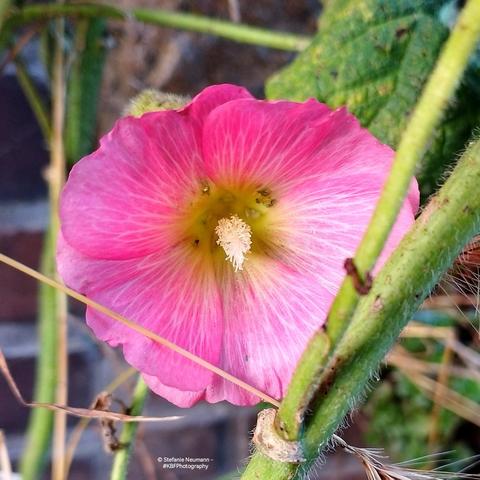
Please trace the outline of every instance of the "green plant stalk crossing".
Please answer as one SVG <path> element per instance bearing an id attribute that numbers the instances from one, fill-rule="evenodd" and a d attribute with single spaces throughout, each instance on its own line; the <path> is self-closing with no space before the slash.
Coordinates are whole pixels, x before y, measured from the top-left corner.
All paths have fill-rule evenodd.
<path id="1" fill-rule="evenodd" d="M 38 332 L 39 344 L 37 365 L 36 369 L 34 393 L 33 397 L 36 402 L 51 403 L 55 402 L 55 390 L 57 378 L 57 353 L 56 349 L 57 341 L 57 292 L 54 288 L 42 283 L 39 288 L 39 309 Z M 46 464 L 48 450 L 52 433 L 53 421 L 53 411 L 41 408 L 31 409 L 26 435 L 26 443 L 20 463 L 20 473 L 23 480 L 34 480 L 39 478 Z M 55 276 L 55 242 L 51 227 L 45 235 L 41 261 L 41 272 L 50 277 Z"/>
<path id="2" fill-rule="evenodd" d="M 296 440 L 296 438 L 291 439 L 291 432 L 295 432 L 297 436 L 303 422 L 305 413 L 308 408 L 311 398 L 319 387 L 318 383 L 324 368 L 325 363 L 330 351 L 330 341 L 328 336 L 323 329 L 315 334 L 309 342 L 296 368 L 295 373 L 290 382 L 287 393 L 280 405 L 276 419 L 276 427 L 281 436 L 288 440 Z"/>
<path id="3" fill-rule="evenodd" d="M 81 158 L 91 152 L 94 145 L 95 131 L 100 89 L 105 58 L 105 49 L 102 38 L 105 31 L 105 19 L 101 18 L 83 19 L 78 21 L 75 26 L 75 48 L 67 85 L 66 107 L 68 114 L 65 120 L 65 150 L 68 164 L 72 165 Z"/>
<path id="4" fill-rule="evenodd" d="M 366 233 L 356 253 L 355 262 L 360 274 L 365 278 L 366 273 L 373 268 L 397 216 L 409 187 L 416 165 L 422 156 L 434 129 L 440 120 L 443 112 L 466 66 L 469 56 L 475 47 L 480 31 L 480 1 L 470 1 L 463 11 L 451 36 L 444 47 L 437 64 L 428 82 L 400 144 L 393 167 Z M 318 373 L 323 372 L 323 362 L 306 349 L 293 376 L 290 386 L 280 408 L 277 423 L 281 435 L 288 440 L 298 440 L 305 412 L 319 385 Z M 351 277 L 346 277 L 330 310 L 327 323 L 327 330 L 332 346 L 330 357 L 335 350 L 335 346 L 347 328 L 360 298 L 354 287 Z M 310 342 L 309 348 L 322 345 L 322 338 Z M 310 384 L 306 383 L 304 372 L 311 371 Z M 323 330 L 316 335 L 323 337 Z M 302 384 L 307 385 L 304 389 L 298 386 Z"/>
<path id="5" fill-rule="evenodd" d="M 421 303 L 458 255 L 464 246 L 480 229 L 480 195 L 476 194 L 480 180 L 480 140 L 471 145 L 462 157 L 453 173 L 416 222 L 377 277 L 369 294 L 362 299 L 347 331 L 338 344 L 320 379 L 323 389 L 319 390 L 317 403 L 312 407 L 313 414 L 309 419 L 302 439 L 308 462 L 300 468 L 287 464 L 280 464 L 256 452 L 241 479 L 247 480 L 261 478 L 271 478 L 277 480 L 301 478 L 329 440 L 355 402 L 360 397 L 373 373 L 377 370 L 381 361 Z"/>
<path id="6" fill-rule="evenodd" d="M 128 465 L 133 449 L 136 434 L 138 427 L 138 423 L 134 422 L 129 423 L 124 423 L 122 432 L 119 440 L 123 447 L 115 455 L 113 462 L 110 479 L 113 480 L 127 480 Z M 140 376 L 134 390 L 130 411 L 129 414 L 133 416 L 141 415 L 144 407 L 145 402 L 148 396 L 149 391 L 148 387 Z"/>
<path id="7" fill-rule="evenodd" d="M 276 32 L 257 27 L 249 26 L 189 13 L 168 11 L 158 9 L 136 8 L 128 10 L 123 10 L 114 6 L 95 4 L 37 4 L 35 5 L 27 5 L 20 9 L 10 9 L 5 16 L 5 29 L 8 30 L 31 22 L 45 20 L 63 16 L 74 17 L 103 17 L 120 20 L 133 19 L 149 24 L 197 32 L 222 37 L 233 41 L 289 51 L 302 51 L 310 42 L 310 37 L 281 32 Z"/>
<path id="8" fill-rule="evenodd" d="M 392 169 L 366 232 L 355 254 L 355 264 L 361 277 L 365 278 L 368 271 L 372 270 L 385 244 L 406 195 L 416 167 L 424 155 L 435 128 L 439 123 L 450 99 L 459 83 L 470 56 L 474 50 L 480 35 L 480 2 L 476 0 L 469 0 L 460 15 L 456 24 L 441 53 L 438 61 L 427 83 L 399 144 Z M 350 277 L 346 277 L 328 315 L 327 330 L 333 344 L 340 338 L 346 328 L 359 299 Z"/>
<path id="9" fill-rule="evenodd" d="M 26 67 L 20 58 L 15 58 L 15 65 L 17 78 L 25 96 L 34 114 L 42 133 L 45 143 L 48 144 L 51 134 L 51 128 L 50 124 L 49 113 L 45 106 L 43 101 L 33 81 L 30 76 Z"/>

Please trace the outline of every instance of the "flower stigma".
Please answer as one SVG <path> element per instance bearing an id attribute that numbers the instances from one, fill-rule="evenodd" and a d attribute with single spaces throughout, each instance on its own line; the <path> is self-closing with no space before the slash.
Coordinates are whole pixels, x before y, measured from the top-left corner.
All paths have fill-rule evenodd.
<path id="1" fill-rule="evenodd" d="M 242 270 L 246 254 L 250 251 L 251 243 L 252 243 L 251 236 L 252 232 L 250 226 L 236 215 L 232 215 L 228 218 L 221 218 L 218 223 L 215 229 L 218 238 L 216 243 L 222 247 L 226 254 L 226 259 L 232 263 L 235 271 Z"/>

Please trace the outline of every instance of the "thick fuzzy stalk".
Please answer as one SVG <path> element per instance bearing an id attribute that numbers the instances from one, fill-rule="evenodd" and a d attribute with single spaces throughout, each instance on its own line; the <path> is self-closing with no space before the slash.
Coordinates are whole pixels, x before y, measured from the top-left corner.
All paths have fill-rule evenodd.
<path id="1" fill-rule="evenodd" d="M 442 275 L 454 261 L 464 246 L 480 229 L 480 196 L 475 194 L 480 180 L 480 140 L 470 145 L 454 171 L 439 193 L 435 196 L 374 281 L 371 291 L 360 302 L 350 325 L 320 377 L 316 401 L 310 408 L 313 413 L 307 422 L 303 441 L 307 462 L 299 468 L 292 465 L 275 462 L 258 453 L 254 455 L 242 478 L 246 480 L 264 478 L 279 480 L 301 478 L 340 425 L 354 402 L 363 392 L 371 376 L 378 368 L 384 356 L 397 339 L 402 329 Z"/>
<path id="2" fill-rule="evenodd" d="M 480 35 L 480 1 L 470 0 L 463 9 L 456 24 L 441 53 L 438 61 L 426 85 L 398 147 L 391 173 L 386 183 L 368 228 L 355 254 L 355 264 L 361 278 L 365 279 L 368 272 L 373 269 L 397 217 L 415 171 L 427 148 L 435 129 L 440 122 L 448 104 L 461 79 L 469 58 L 476 46 Z M 359 300 L 359 296 L 354 287 L 351 277 L 347 277 L 342 285 L 329 314 L 327 326 L 328 333 L 333 343 L 339 339 L 347 327 L 351 316 Z"/>
<path id="3" fill-rule="evenodd" d="M 393 167 L 366 233 L 356 253 L 354 264 L 362 281 L 373 267 L 384 246 L 409 187 L 415 167 L 422 156 L 434 129 L 440 120 L 445 109 L 446 105 L 462 75 L 470 55 L 480 34 L 480 2 L 471 0 L 465 8 L 443 50 L 436 66 L 429 80 L 400 144 Z M 316 394 L 320 376 L 325 362 L 312 352 L 315 347 L 324 350 L 325 338 L 324 332 L 319 332 L 316 339 L 312 339 L 297 368 L 286 396 L 280 408 L 278 421 L 279 433 L 285 438 L 293 441 L 298 438 L 306 408 Z M 327 331 L 331 348 L 330 357 L 347 328 L 360 299 L 351 276 L 347 276 L 342 285 L 328 315 Z M 306 382 L 305 372 L 310 372 L 310 383 Z M 297 388 L 300 384 L 308 386 L 305 388 Z"/>

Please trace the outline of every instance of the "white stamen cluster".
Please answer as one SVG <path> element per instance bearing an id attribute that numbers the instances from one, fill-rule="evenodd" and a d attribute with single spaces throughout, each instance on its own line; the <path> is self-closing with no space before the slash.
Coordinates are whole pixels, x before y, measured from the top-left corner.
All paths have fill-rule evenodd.
<path id="1" fill-rule="evenodd" d="M 223 248 L 226 254 L 226 259 L 232 263 L 235 271 L 242 270 L 245 256 L 249 251 L 252 243 L 251 236 L 251 227 L 236 215 L 231 215 L 230 218 L 224 218 L 220 219 L 215 229 L 215 232 L 218 237 L 217 244 Z"/>

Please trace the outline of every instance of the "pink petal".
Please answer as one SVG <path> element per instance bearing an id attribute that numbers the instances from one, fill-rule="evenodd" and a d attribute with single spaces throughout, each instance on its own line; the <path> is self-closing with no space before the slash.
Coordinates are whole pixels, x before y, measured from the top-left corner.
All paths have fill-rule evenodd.
<path id="1" fill-rule="evenodd" d="M 178 111 L 187 115 L 198 123 L 202 128 L 208 114 L 217 107 L 229 101 L 248 98 L 249 99 L 253 99 L 252 95 L 244 87 L 228 84 L 221 84 L 207 87 L 194 97 L 190 103 Z"/>
<path id="2" fill-rule="evenodd" d="M 222 333 L 221 308 L 219 294 L 212 270 L 206 267 L 202 258 L 191 255 L 191 250 L 180 245 L 166 253 L 149 255 L 139 259 L 117 260 L 98 260 L 89 258 L 78 253 L 64 240 L 59 243 L 58 261 L 60 274 L 69 286 L 82 291 L 90 298 L 212 363 L 218 363 Z M 158 377 L 165 386 L 185 390 L 203 390 L 212 380 L 212 375 L 209 371 L 165 347 L 161 346 L 126 326 L 88 307 L 87 312 L 87 322 L 97 337 L 113 346 L 122 346 L 125 358 L 133 366 L 146 375 Z"/>
<path id="3" fill-rule="evenodd" d="M 188 117 L 172 111 L 145 114 L 140 118 L 127 117 L 119 120 L 114 128 L 102 141 L 99 149 L 83 159 L 73 168 L 61 198 L 61 213 L 62 231 L 69 244 L 85 255 L 107 259 L 127 259 L 162 251 L 175 241 L 172 231 L 180 211 L 190 198 L 201 189 L 200 180 L 205 176 L 194 130 Z"/>
<path id="4" fill-rule="evenodd" d="M 377 142 L 364 130 L 359 130 L 374 151 L 376 161 L 367 165 L 354 155 L 366 155 L 360 134 L 350 149 L 352 159 L 345 153 L 340 164 L 330 168 L 328 155 L 325 170 L 317 176 L 311 176 L 302 183 L 284 186 L 276 204 L 272 209 L 269 240 L 275 248 L 273 258 L 251 256 L 245 263 L 245 273 L 221 277 L 227 279 L 223 291 L 225 331 L 221 367 L 278 399 L 283 397 L 295 366 L 311 335 L 324 324 L 331 304 L 345 275 L 344 260 L 353 256 L 370 220 L 372 213 L 390 169 L 393 152 Z M 418 185 L 413 181 L 409 193 L 375 271 L 382 265 L 413 223 L 418 204 Z M 240 405 L 257 403 L 258 398 L 215 376 L 213 386 L 207 389 L 206 399 L 213 402 L 225 399 Z"/>
<path id="5" fill-rule="evenodd" d="M 146 383 L 152 391 L 179 407 L 183 408 L 187 408 L 191 407 L 199 401 L 205 398 L 205 389 L 195 392 L 187 391 L 172 387 L 169 387 L 163 384 L 157 377 L 143 374 L 142 376 Z"/>
<path id="6" fill-rule="evenodd" d="M 346 173 L 376 172 L 383 177 L 389 171 L 394 152 L 387 146 L 382 144 L 366 130 L 362 128 L 356 119 L 343 108 L 332 111 L 325 105 L 313 100 L 302 103 L 281 101 L 275 102 L 264 102 L 246 99 L 229 102 L 215 109 L 209 116 L 205 124 L 203 136 L 203 149 L 207 173 L 212 180 L 225 187 L 248 185 L 269 187 L 280 195 L 283 191 L 307 180 L 329 176 L 341 182 Z M 418 189 L 413 182 L 408 196 L 414 209 L 418 209 Z"/>
<path id="7" fill-rule="evenodd" d="M 327 149 L 338 137 L 349 138 L 344 133 L 359 127 L 354 117 L 341 110 L 331 112 L 328 107 L 314 100 L 310 100 L 302 104 L 284 101 L 268 102 L 247 99 L 229 102 L 215 109 L 208 117 L 205 124 L 203 138 L 203 150 L 208 174 L 211 179 L 223 186 L 240 186 L 246 183 L 274 187 L 316 175 L 326 168 L 332 168 L 343 160 L 344 155 L 341 148 L 340 155 L 329 158 L 322 154 L 322 149 Z M 348 155 L 350 144 L 342 147 Z"/>
<path id="8" fill-rule="evenodd" d="M 338 272 L 336 278 L 341 279 L 345 273 L 343 266 L 346 258 L 353 257 L 369 223 L 385 181 L 388 170 L 382 173 L 380 168 L 373 173 L 345 174 L 341 181 L 334 177 L 313 181 L 308 181 L 285 194 L 278 206 L 276 220 L 272 228 L 272 237 L 281 239 L 282 245 L 286 245 L 284 258 L 289 264 L 301 269 L 314 269 L 319 278 L 330 290 L 333 294 L 337 291 L 339 284 L 330 282 L 333 272 Z M 377 270 L 383 264 L 413 223 L 418 204 L 418 188 L 415 181 L 411 188 L 409 196 L 405 201 L 377 266 Z"/>
<path id="9" fill-rule="evenodd" d="M 242 272 L 234 272 L 230 269 L 225 268 L 223 285 L 224 337 L 220 367 L 279 400 L 283 397 L 296 364 L 311 335 L 324 324 L 332 295 L 312 273 L 293 269 L 279 261 L 264 256 L 247 261 Z M 226 400 L 237 405 L 251 405 L 261 401 L 258 397 L 215 375 L 212 385 L 207 388 L 206 399 L 211 402 Z"/>

